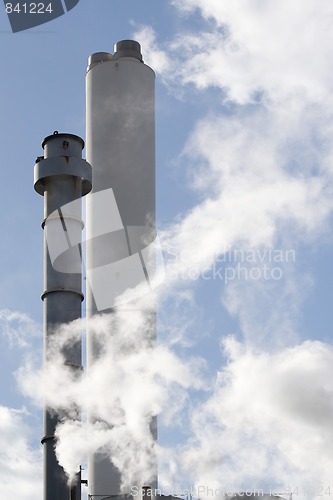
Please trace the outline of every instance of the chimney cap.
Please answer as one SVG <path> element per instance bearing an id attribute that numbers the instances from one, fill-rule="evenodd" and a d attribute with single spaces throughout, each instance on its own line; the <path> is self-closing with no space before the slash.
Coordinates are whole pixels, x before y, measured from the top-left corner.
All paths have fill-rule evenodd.
<path id="1" fill-rule="evenodd" d="M 113 55 L 107 52 L 96 52 L 89 56 L 88 63 L 88 70 L 95 65 L 99 63 L 100 63 L 113 60 Z"/>
<path id="2" fill-rule="evenodd" d="M 117 42 L 114 46 L 114 59 L 117 59 L 125 57 L 130 57 L 138 59 L 141 62 L 143 62 L 141 51 L 141 47 L 139 43 L 137 41 L 131 40 L 124 40 Z"/>
<path id="3" fill-rule="evenodd" d="M 61 138 L 65 139 L 66 138 L 78 141 L 81 143 L 82 149 L 84 149 L 85 144 L 83 139 L 80 137 L 74 134 L 66 133 L 59 133 L 58 131 L 54 131 L 54 133 L 53 134 L 46 137 L 44 139 L 42 142 L 42 148 L 44 149 L 45 143 L 53 139 L 57 139 Z"/>

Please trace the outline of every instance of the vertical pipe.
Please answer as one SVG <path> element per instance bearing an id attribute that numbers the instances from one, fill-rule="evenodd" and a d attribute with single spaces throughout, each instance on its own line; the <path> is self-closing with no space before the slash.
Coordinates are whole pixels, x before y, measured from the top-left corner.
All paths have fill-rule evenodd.
<path id="1" fill-rule="evenodd" d="M 44 291 L 42 295 L 44 311 L 44 368 L 52 361 L 53 350 L 52 341 L 58 328 L 81 317 L 81 302 L 83 298 L 81 283 L 81 235 L 83 224 L 81 217 L 81 198 L 91 190 L 91 166 L 82 159 L 83 139 L 71 134 L 58 134 L 56 131 L 53 135 L 46 137 L 42 143 L 45 156 L 37 161 L 34 172 L 34 189 L 44 197 L 44 219 L 42 225 L 44 232 Z M 55 429 L 62 416 L 48 408 L 47 402 L 44 406 L 44 435 L 42 442 L 44 449 L 44 500 L 54 500 L 81 499 L 80 487 L 81 480 L 79 471 L 75 482 L 70 485 L 63 469 L 58 462 L 55 452 Z M 62 349 L 64 363 L 69 366 L 73 372 L 78 374 L 82 371 L 81 352 L 81 339 Z M 78 419 L 81 413 L 76 409 Z"/>
<path id="2" fill-rule="evenodd" d="M 87 159 L 93 166 L 93 192 L 87 196 L 87 370 L 99 361 L 99 344 L 97 336 L 89 327 L 90 319 L 99 314 L 116 312 L 120 304 L 127 315 L 132 314 L 134 297 L 124 305 L 120 299 L 126 290 L 134 288 L 140 283 L 146 293 L 151 293 L 151 282 L 154 264 L 147 248 L 153 246 L 156 237 L 155 204 L 155 75 L 152 69 L 143 63 L 140 44 L 135 41 L 126 40 L 116 43 L 114 54 L 102 52 L 90 56 L 86 79 L 87 112 L 86 123 Z M 89 493 L 92 498 L 102 495 L 120 495 L 121 472 L 112 464 L 112 460 L 97 454 L 89 457 L 88 463 L 89 475 Z M 156 419 L 152 420 L 151 429 L 155 441 L 157 430 Z M 157 480 L 157 466 L 150 484 L 155 488 Z M 155 305 L 151 311 L 151 323 L 155 325 Z M 153 325 L 151 342 L 155 341 L 157 327 Z M 88 419 L 93 424 L 95 416 L 90 412 Z"/>

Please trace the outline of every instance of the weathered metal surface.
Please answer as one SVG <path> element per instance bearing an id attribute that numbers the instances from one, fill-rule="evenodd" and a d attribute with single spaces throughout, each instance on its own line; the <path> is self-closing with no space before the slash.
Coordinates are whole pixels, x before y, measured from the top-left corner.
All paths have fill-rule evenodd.
<path id="1" fill-rule="evenodd" d="M 44 151 L 44 158 L 39 157 L 34 170 L 34 186 L 36 191 L 44 197 L 44 219 L 42 225 L 44 232 L 44 291 L 42 295 L 44 307 L 44 369 L 52 362 L 53 351 L 51 347 L 53 336 L 60 327 L 81 317 L 81 304 L 83 297 L 81 286 L 81 261 L 80 248 L 83 223 L 81 219 L 81 197 L 91 189 L 91 166 L 82 157 L 83 140 L 76 135 L 56 133 L 45 138 L 42 144 Z M 76 483 L 70 485 L 63 469 L 58 463 L 55 452 L 55 430 L 58 423 L 66 414 L 59 415 L 49 408 L 46 403 L 44 407 L 44 435 L 42 442 L 44 449 L 44 500 L 66 500 L 70 498 L 77 500 L 81 499 L 80 486 L 81 482 L 79 466 Z M 76 372 L 81 372 L 81 340 L 78 340 L 62 349 L 65 364 Z M 77 418 L 80 418 L 80 411 L 76 408 Z"/>

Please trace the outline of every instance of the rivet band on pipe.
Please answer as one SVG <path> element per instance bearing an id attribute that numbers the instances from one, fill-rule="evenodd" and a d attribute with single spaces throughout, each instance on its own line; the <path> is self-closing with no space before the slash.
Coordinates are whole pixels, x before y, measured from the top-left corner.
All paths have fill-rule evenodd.
<path id="1" fill-rule="evenodd" d="M 42 293 L 41 298 L 43 301 L 46 296 L 47 295 L 51 293 L 60 293 L 58 292 L 64 293 L 62 292 L 73 293 L 79 295 L 81 298 L 81 303 L 84 299 L 84 295 L 80 292 L 76 290 L 71 289 L 59 288 L 55 288 L 47 290 L 46 290 Z"/>
<path id="2" fill-rule="evenodd" d="M 41 226 L 44 230 L 45 224 L 46 222 L 53 219 L 58 220 L 58 218 L 66 220 L 73 220 L 79 222 L 83 231 L 85 225 L 83 220 L 79 218 L 75 217 L 71 215 L 62 214 L 60 217 L 57 213 L 57 215 L 52 215 L 52 214 L 45 218 L 44 218 L 41 224 Z"/>
<path id="3" fill-rule="evenodd" d="M 53 435 L 47 435 L 49 436 L 44 436 L 41 440 L 41 444 L 44 444 L 44 442 L 52 440 L 55 440 L 55 436 Z"/>

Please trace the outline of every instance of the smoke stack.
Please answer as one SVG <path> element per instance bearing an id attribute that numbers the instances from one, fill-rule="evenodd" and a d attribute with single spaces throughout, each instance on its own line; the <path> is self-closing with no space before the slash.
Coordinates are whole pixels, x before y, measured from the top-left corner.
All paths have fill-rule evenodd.
<path id="1" fill-rule="evenodd" d="M 38 157 L 34 170 L 34 189 L 44 197 L 44 219 L 42 225 L 44 232 L 44 291 L 42 295 L 44 306 L 44 367 L 46 368 L 52 357 L 52 338 L 59 327 L 81 317 L 81 303 L 83 299 L 81 284 L 81 235 L 83 224 L 81 217 L 81 198 L 91 190 L 91 166 L 82 158 L 83 140 L 75 135 L 55 132 L 43 140 L 44 157 Z M 44 404 L 44 435 L 42 442 L 44 449 L 44 500 L 81 500 L 80 484 L 81 480 L 78 472 L 76 484 L 68 485 L 68 479 L 58 462 L 55 453 L 55 429 L 60 420 L 60 415 L 54 413 Z M 62 353 L 66 364 L 76 373 L 80 374 L 82 370 L 81 353 L 81 339 L 70 346 L 64 346 Z M 76 418 L 80 418 L 78 409 Z"/>
<path id="2" fill-rule="evenodd" d="M 131 40 L 123 40 L 114 45 L 114 54 L 100 52 L 90 56 L 86 79 L 86 92 L 87 110 L 86 123 L 87 159 L 93 166 L 93 192 L 87 196 L 87 368 L 98 362 L 99 352 L 98 337 L 89 327 L 89 319 L 101 313 L 115 313 L 120 305 L 127 315 L 132 314 L 134 300 L 143 293 L 151 293 L 155 270 L 154 243 L 156 237 L 155 204 L 155 75 L 152 69 L 143 63 L 140 44 Z M 97 454 L 89 457 L 88 465 L 89 475 L 89 493 L 92 497 L 100 495 L 120 495 L 121 472 L 105 456 Z M 152 479 L 147 477 L 147 482 L 156 488 L 157 478 L 157 464 Z M 156 418 L 151 423 L 152 434 L 156 440 Z M 155 305 L 150 312 L 151 322 L 155 325 Z M 87 418 L 93 425 L 95 416 L 90 413 Z M 155 341 L 156 329 L 154 325 L 151 341 Z M 129 292 L 130 298 L 124 299 L 124 291 Z"/>

